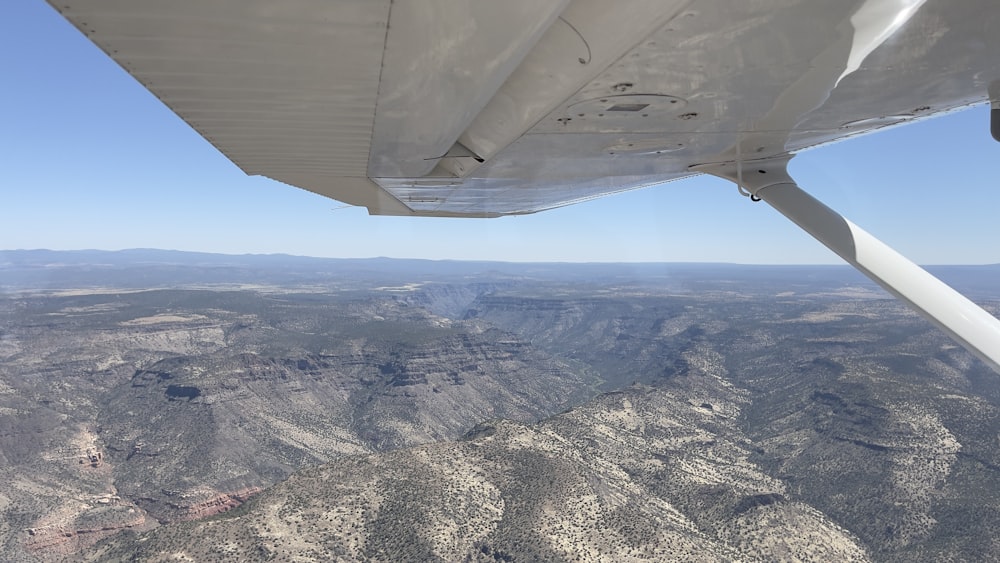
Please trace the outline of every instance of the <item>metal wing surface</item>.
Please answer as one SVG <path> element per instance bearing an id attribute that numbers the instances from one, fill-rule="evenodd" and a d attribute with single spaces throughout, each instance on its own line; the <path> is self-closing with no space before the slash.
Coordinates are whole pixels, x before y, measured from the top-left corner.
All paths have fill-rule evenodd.
<path id="1" fill-rule="evenodd" d="M 694 166 L 730 160 L 773 157 L 985 101 L 990 83 L 1000 77 L 1000 11 L 991 0 L 616 0 L 504 0 L 214 0 L 75 0 L 51 4 L 154 94 L 248 174 L 262 175 L 383 214 L 478 217 L 529 213 L 692 175 Z"/>

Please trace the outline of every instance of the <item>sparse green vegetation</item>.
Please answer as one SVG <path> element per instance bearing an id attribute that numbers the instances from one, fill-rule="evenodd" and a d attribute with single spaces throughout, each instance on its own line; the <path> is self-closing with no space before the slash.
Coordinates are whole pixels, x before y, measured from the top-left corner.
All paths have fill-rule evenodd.
<path id="1" fill-rule="evenodd" d="M 775 560 L 968 560 L 997 555 L 993 540 L 1000 529 L 1000 390 L 995 375 L 887 297 L 832 269 L 813 279 L 778 270 L 711 267 L 645 281 L 628 281 L 592 266 L 585 274 L 474 276 L 454 270 L 440 275 L 297 273 L 212 272 L 226 287 L 205 287 L 190 270 L 174 265 L 155 274 L 203 286 L 149 282 L 149 292 L 119 286 L 10 293 L 0 298 L 0 459 L 9 478 L 0 486 L 4 552 L 21 559 L 288 561 L 299 560 L 544 561 Z M 249 275 L 256 287 L 232 287 L 240 275 Z"/>

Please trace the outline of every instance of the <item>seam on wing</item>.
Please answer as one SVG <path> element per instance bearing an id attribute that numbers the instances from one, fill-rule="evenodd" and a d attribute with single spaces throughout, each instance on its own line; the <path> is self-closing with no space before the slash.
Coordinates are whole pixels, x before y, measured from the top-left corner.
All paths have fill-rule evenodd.
<path id="1" fill-rule="evenodd" d="M 388 4 L 388 8 L 385 15 L 385 31 L 383 39 L 383 50 L 380 62 L 378 84 L 375 95 L 375 100 L 371 117 L 371 125 L 369 133 L 369 153 L 365 167 L 366 171 L 372 159 L 372 153 L 374 146 L 373 142 L 376 117 L 378 113 L 378 103 L 380 98 L 383 74 L 385 67 L 385 61 L 392 10 L 394 4 L 394 0 L 390 0 Z M 374 185 L 385 194 L 397 201 L 412 212 L 416 212 L 413 208 L 407 205 L 400 199 L 373 180 L 372 183 Z M 371 207 L 368 212 L 372 212 Z"/>

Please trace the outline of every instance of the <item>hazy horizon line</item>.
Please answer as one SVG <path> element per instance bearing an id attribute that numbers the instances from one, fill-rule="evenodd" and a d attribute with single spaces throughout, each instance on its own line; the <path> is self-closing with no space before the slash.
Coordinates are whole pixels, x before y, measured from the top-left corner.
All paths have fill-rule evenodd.
<path id="1" fill-rule="evenodd" d="M 839 263 L 773 263 L 706 261 L 611 261 L 594 260 L 588 261 L 564 260 L 521 260 L 507 259 L 427 258 L 380 256 L 353 257 L 347 256 L 317 256 L 279 252 L 253 252 L 235 253 L 142 247 L 109 250 L 96 248 L 65 249 L 33 248 L 0 249 L 0 255 L 7 253 L 49 252 L 56 253 L 82 253 L 89 252 L 112 253 L 143 252 L 165 252 L 232 257 L 283 257 L 319 260 L 384 260 L 438 262 L 518 264 L 611 265 L 708 265 L 774 267 L 836 267 L 853 268 L 845 262 Z M 1000 266 L 1000 263 L 971 264 L 967 263 L 940 263 L 936 264 L 920 264 L 921 267 L 983 267 Z"/>

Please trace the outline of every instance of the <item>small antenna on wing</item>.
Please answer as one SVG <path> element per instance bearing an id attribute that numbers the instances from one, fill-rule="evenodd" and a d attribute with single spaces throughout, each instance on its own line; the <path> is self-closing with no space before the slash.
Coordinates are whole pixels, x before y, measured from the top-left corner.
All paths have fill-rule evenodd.
<path id="1" fill-rule="evenodd" d="M 571 28 L 574 33 L 579 37 L 584 44 L 587 50 L 587 58 L 578 58 L 579 63 L 585 65 L 590 63 L 592 59 L 592 53 L 589 44 L 580 31 L 576 27 L 563 17 L 561 15 L 557 18 L 562 21 Z"/>

